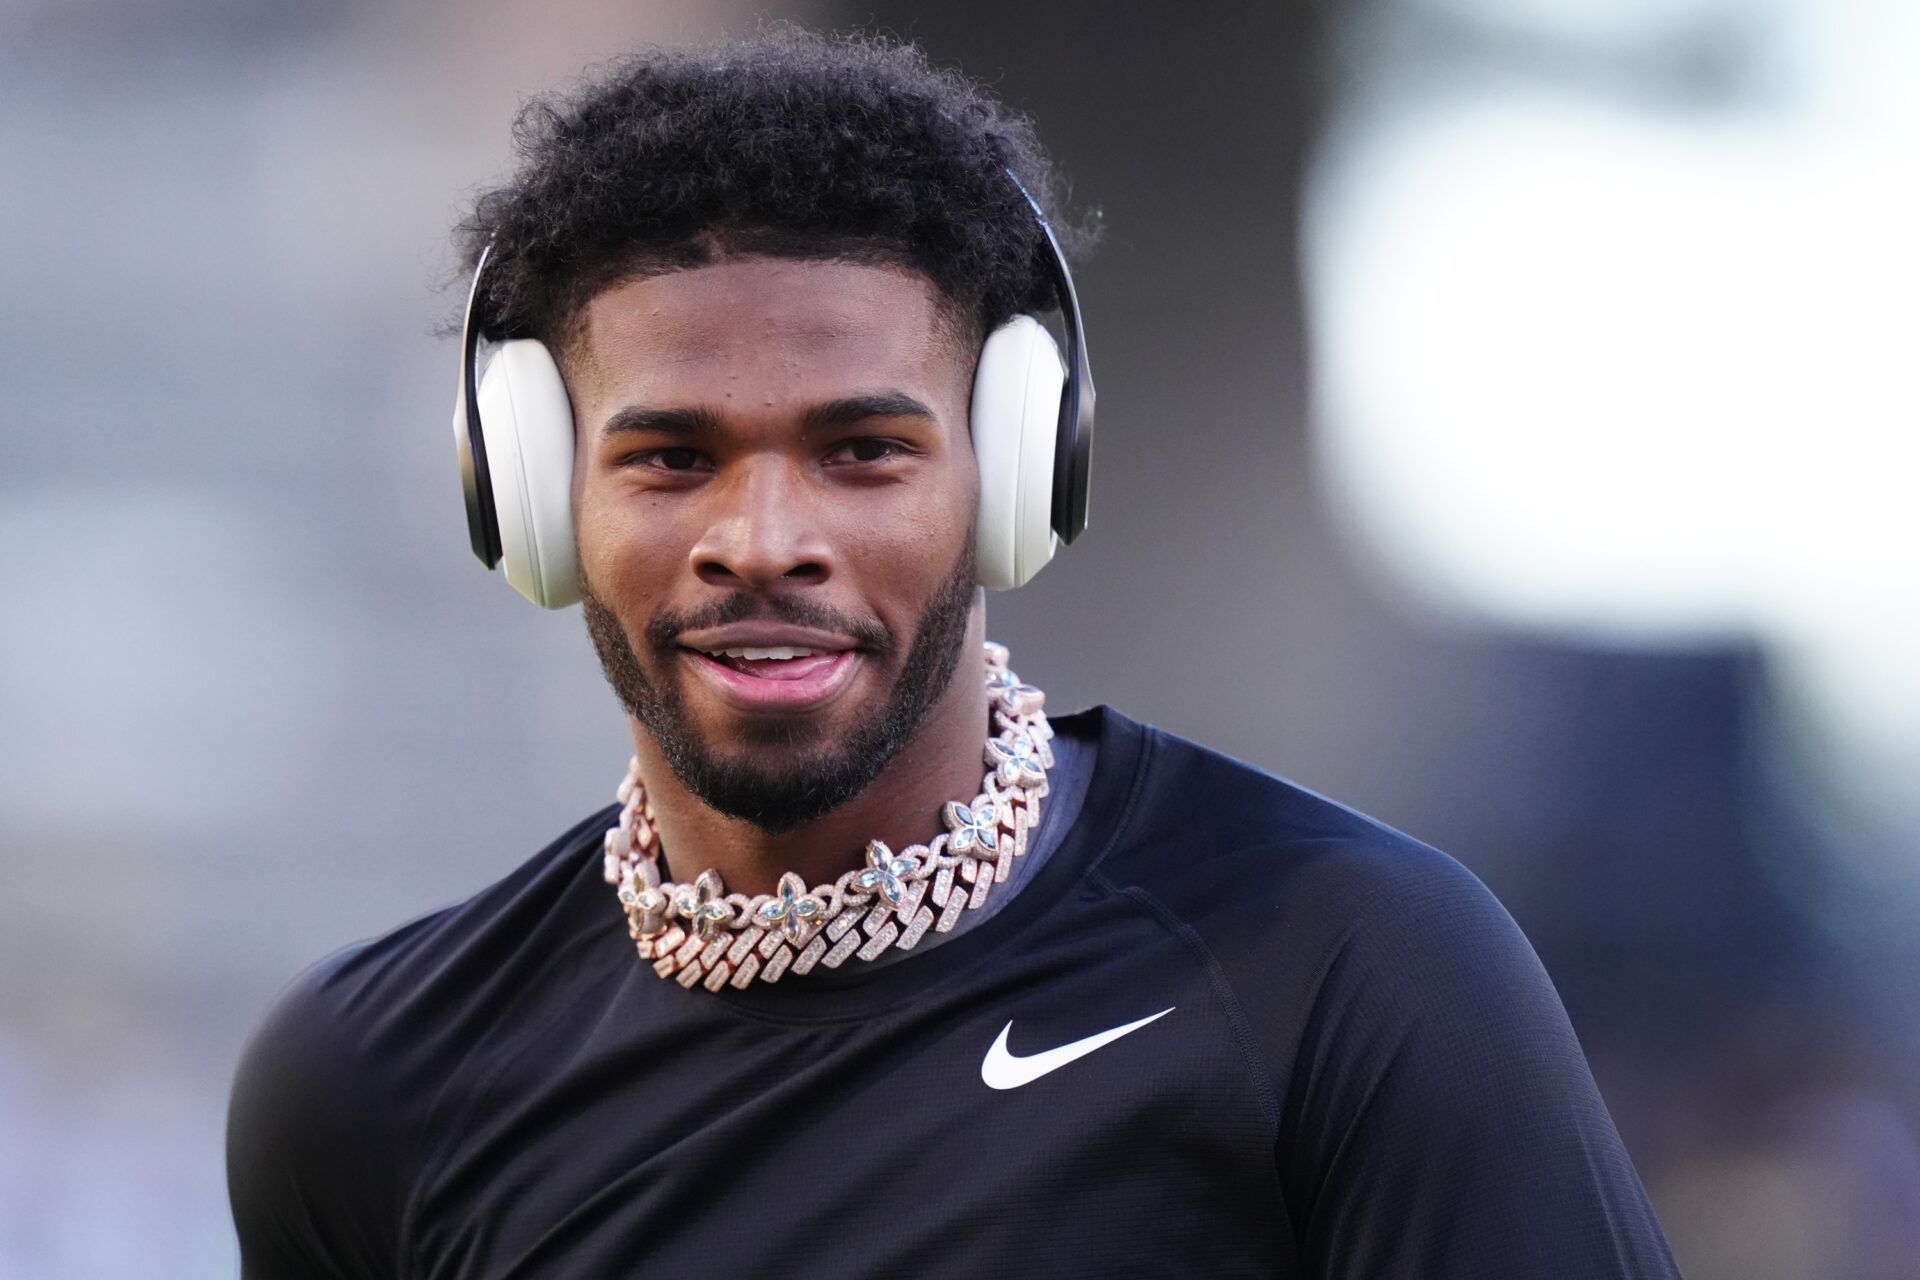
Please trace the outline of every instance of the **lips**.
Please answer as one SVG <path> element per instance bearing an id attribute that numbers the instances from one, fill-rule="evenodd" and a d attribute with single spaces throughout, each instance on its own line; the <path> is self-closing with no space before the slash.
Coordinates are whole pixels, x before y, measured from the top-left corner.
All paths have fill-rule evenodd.
<path id="1" fill-rule="evenodd" d="M 861 658 L 858 652 L 849 649 L 785 658 L 716 657 L 697 649 L 682 649 L 683 656 L 705 683 L 725 700 L 740 709 L 754 712 L 807 710 L 828 702 L 848 683 Z"/>
<path id="2" fill-rule="evenodd" d="M 862 647 L 858 639 L 847 633 L 764 620 L 737 622 L 715 627 L 682 630 L 673 637 L 678 646 L 717 657 L 725 652 L 738 651 L 735 655 L 753 658 L 792 657 L 800 653 L 830 653 Z"/>
<path id="3" fill-rule="evenodd" d="M 777 649 L 750 648 L 745 650 L 735 649 L 718 654 L 704 655 L 734 670 L 760 679 L 781 680 L 799 680 L 831 663 L 841 654 L 830 652 L 809 652 L 789 648 Z"/>

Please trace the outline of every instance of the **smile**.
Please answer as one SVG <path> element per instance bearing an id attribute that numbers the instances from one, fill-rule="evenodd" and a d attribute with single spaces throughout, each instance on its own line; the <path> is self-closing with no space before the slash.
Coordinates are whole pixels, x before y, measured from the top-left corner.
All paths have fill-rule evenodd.
<path id="1" fill-rule="evenodd" d="M 853 650 L 816 651 L 793 646 L 739 646 L 715 651 L 687 648 L 680 650 L 701 678 L 726 701 L 748 711 L 788 711 L 807 710 L 827 702 L 845 686 L 855 670 L 860 654 Z"/>

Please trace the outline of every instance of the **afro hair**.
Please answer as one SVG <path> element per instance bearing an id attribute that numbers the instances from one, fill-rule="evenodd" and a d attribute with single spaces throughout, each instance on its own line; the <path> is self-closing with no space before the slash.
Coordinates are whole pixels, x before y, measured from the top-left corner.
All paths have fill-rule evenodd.
<path id="1" fill-rule="evenodd" d="M 1059 183 L 1029 124 L 957 72 L 932 67 L 918 47 L 879 37 L 821 35 L 781 23 L 734 42 L 683 49 L 648 49 L 611 64 L 568 93 L 537 97 L 524 105 L 513 126 L 519 165 L 507 182 L 480 195 L 455 241 L 470 271 L 491 244 L 479 314 L 492 337 L 536 337 L 561 351 L 589 299 L 622 280 L 739 257 L 763 256 L 865 262 L 909 268 L 930 280 L 961 329 L 977 339 L 1015 314 L 1057 306 L 1040 228 L 1022 188 L 1052 214 L 1061 195 Z M 1069 255 L 1089 245 L 1093 234 L 1050 215 L 1057 236 Z"/>

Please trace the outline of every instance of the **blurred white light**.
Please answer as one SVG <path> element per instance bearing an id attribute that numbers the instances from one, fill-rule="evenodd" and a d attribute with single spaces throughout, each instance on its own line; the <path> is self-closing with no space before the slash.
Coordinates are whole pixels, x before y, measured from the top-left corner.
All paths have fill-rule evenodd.
<path id="1" fill-rule="evenodd" d="M 1920 5 L 1802 0 L 1772 6 L 1768 40 L 1753 51 L 1790 91 L 1713 103 L 1649 96 L 1644 102 L 1545 77 L 1463 75 L 1411 94 L 1378 67 L 1334 126 L 1309 188 L 1306 247 L 1322 459 L 1328 483 L 1384 566 L 1429 602 L 1530 627 L 1638 644 L 1757 635 L 1777 656 L 1773 668 L 1843 786 L 1920 835 L 1920 561 L 1920 145 Z M 1578 40 L 1589 3 L 1452 5 L 1566 22 L 1565 36 Z M 1893 851 L 1919 877 L 1911 849 Z"/>

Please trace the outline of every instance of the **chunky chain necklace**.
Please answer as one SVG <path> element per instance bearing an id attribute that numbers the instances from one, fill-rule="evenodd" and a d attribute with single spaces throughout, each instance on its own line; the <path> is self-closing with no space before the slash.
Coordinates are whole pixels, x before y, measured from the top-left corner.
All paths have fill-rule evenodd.
<path id="1" fill-rule="evenodd" d="M 928 843 L 895 852 L 879 839 L 868 843 L 864 865 L 810 890 L 796 873 L 783 874 L 774 893 L 751 896 L 727 892 L 717 871 L 709 869 L 687 884 L 662 881 L 655 818 L 634 760 L 617 792 L 622 814 L 604 838 L 604 879 L 616 886 L 639 954 L 660 976 L 715 991 L 726 985 L 744 989 L 756 979 L 775 983 L 784 973 L 806 974 L 819 965 L 835 969 L 851 957 L 872 961 L 889 948 L 912 949 L 926 933 L 951 931 L 965 911 L 983 906 L 993 884 L 1006 881 L 1013 860 L 1022 856 L 1048 790 L 1047 770 L 1053 765 L 1043 691 L 1023 683 L 1008 666 L 1008 650 L 989 641 L 984 650 L 991 730 L 984 747 L 982 790 L 969 804 L 948 801 L 940 814 L 947 829 Z"/>

